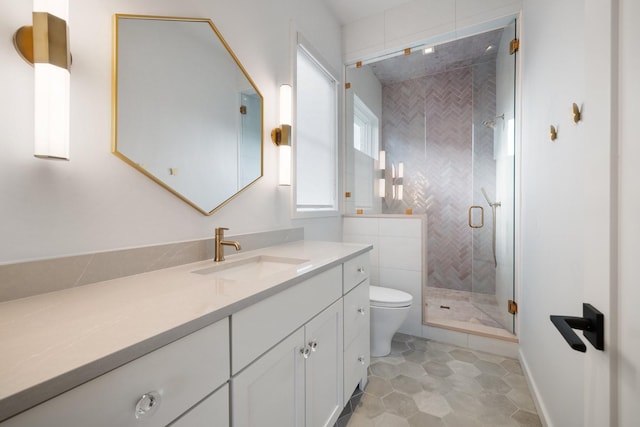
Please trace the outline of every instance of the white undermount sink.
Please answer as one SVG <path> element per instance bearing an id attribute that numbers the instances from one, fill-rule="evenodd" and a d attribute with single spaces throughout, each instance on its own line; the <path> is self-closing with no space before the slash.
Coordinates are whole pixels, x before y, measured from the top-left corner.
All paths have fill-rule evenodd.
<path id="1" fill-rule="evenodd" d="M 297 265 L 307 262 L 309 260 L 295 258 L 260 255 L 248 258 L 230 261 L 226 261 L 216 265 L 192 271 L 192 273 L 216 277 L 221 279 L 238 281 L 243 280 L 260 279 L 287 270 L 295 270 Z"/>

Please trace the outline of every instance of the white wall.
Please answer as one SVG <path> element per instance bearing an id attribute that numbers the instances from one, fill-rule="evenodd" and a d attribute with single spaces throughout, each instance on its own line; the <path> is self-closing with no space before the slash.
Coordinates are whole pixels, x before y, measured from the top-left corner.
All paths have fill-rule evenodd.
<path id="1" fill-rule="evenodd" d="M 521 254 L 520 347 L 524 364 L 533 379 L 533 386 L 542 407 L 543 414 L 550 426 L 576 427 L 584 425 L 583 384 L 583 354 L 571 350 L 548 319 L 550 314 L 576 315 L 581 313 L 581 302 L 574 297 L 581 295 L 584 263 L 582 256 L 582 232 L 585 225 L 579 192 L 586 177 L 583 165 L 584 151 L 575 132 L 581 132 L 582 128 L 571 128 L 568 113 L 571 103 L 584 100 L 584 72 L 573 73 L 584 58 L 584 43 L 575 35 L 584 34 L 584 14 L 582 0 L 573 0 L 559 4 L 552 0 L 524 0 L 522 33 L 522 123 Z M 559 126 L 559 138 L 553 144 L 549 138 L 549 125 Z M 563 49 L 564 43 L 572 43 L 572 49 Z"/>
<path id="2" fill-rule="evenodd" d="M 436 43 L 462 37 L 507 25 L 514 15 L 521 10 L 523 0 L 413 0 L 401 5 L 347 24 L 343 29 L 344 58 L 346 63 L 353 63 L 358 60 L 374 57 L 382 53 L 397 51 L 423 42 Z"/>
<path id="3" fill-rule="evenodd" d="M 620 313 L 615 297 L 618 260 L 615 245 L 624 236 L 616 231 L 618 210 L 617 189 L 616 86 L 616 1 L 588 0 L 568 0 L 564 2 L 525 0 L 523 14 L 523 36 L 522 221 L 522 305 L 520 337 L 522 360 L 530 374 L 545 417 L 550 426 L 595 426 L 618 425 L 610 415 L 617 413 L 616 378 L 617 323 L 629 321 Z M 587 353 L 573 352 L 549 322 L 549 314 L 581 315 L 583 302 L 592 303 L 605 316 L 605 350 L 597 351 L 587 342 Z M 570 115 L 574 101 L 583 109 L 582 121 L 575 126 Z M 558 139 L 552 143 L 549 139 L 549 125 L 558 126 Z M 637 357 L 627 365 L 637 373 Z M 619 93 L 627 93 L 622 86 Z"/>
<path id="4" fill-rule="evenodd" d="M 341 29 L 324 4 L 313 0 L 275 0 L 267 2 L 259 0 L 184 0 L 179 2 L 168 0 L 114 1 L 100 0 L 72 1 L 70 5 L 70 35 L 73 64 L 71 70 L 71 160 L 67 162 L 44 161 L 33 158 L 33 71 L 16 53 L 11 40 L 16 29 L 31 22 L 31 2 L 0 0 L 0 92 L 3 100 L 0 104 L 0 146 L 2 154 L 0 176 L 0 263 L 61 256 L 211 237 L 215 226 L 228 226 L 233 234 L 304 225 L 307 239 L 341 240 L 341 219 L 337 217 L 313 220 L 291 221 L 289 207 L 289 188 L 277 186 L 277 152 L 269 137 L 270 130 L 277 125 L 278 89 L 280 84 L 291 81 L 292 41 L 291 28 L 300 30 L 335 69 L 341 68 Z M 211 18 L 259 88 L 264 97 L 264 177 L 211 217 L 204 216 L 111 154 L 111 78 L 112 15 L 122 13 Z"/>

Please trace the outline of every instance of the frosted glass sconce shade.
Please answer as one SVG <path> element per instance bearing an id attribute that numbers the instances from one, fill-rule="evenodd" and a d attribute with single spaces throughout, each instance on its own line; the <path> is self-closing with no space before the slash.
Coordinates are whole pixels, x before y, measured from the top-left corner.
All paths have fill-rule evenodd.
<path id="1" fill-rule="evenodd" d="M 386 154 L 384 150 L 381 150 L 379 153 L 379 169 L 381 170 L 385 170 L 386 166 Z"/>
<path id="2" fill-rule="evenodd" d="M 39 158 L 62 159 L 69 160 L 69 124 L 70 78 L 69 72 L 71 61 L 67 23 L 68 15 L 68 0 L 35 0 L 33 6 L 33 25 L 21 27 L 14 35 L 14 44 L 20 55 L 29 63 L 34 65 L 34 155 Z"/>

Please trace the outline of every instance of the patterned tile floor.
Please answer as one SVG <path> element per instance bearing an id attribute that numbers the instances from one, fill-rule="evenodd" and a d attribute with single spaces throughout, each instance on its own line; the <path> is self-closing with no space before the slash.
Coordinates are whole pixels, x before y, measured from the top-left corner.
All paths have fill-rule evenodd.
<path id="1" fill-rule="evenodd" d="M 387 427 L 418 426 L 463 427 L 542 426 L 520 366 L 517 360 L 469 350 L 416 337 L 396 333 L 393 341 L 391 354 L 385 357 L 373 358 L 369 369 L 369 382 L 363 394 L 358 389 L 336 424 L 337 427 L 359 427 L 364 426 Z"/>

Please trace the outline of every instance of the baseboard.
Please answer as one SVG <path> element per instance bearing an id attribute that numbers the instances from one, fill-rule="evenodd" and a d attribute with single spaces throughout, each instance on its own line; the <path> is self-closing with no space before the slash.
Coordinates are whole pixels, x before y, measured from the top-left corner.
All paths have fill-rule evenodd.
<path id="1" fill-rule="evenodd" d="M 520 362 L 523 372 L 525 378 L 528 384 L 531 395 L 537 410 L 538 415 L 543 426 L 546 427 L 552 427 L 554 426 L 547 421 L 549 419 L 548 412 L 540 396 L 539 390 L 536 383 L 531 374 L 526 358 L 522 352 L 521 347 L 519 350 L 519 358 Z"/>

